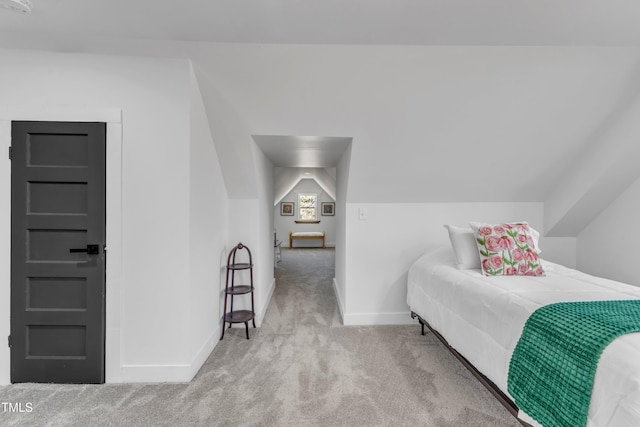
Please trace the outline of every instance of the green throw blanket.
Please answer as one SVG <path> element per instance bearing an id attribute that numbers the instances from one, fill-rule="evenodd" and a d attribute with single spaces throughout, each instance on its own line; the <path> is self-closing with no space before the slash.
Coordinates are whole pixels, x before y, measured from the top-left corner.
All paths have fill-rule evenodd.
<path id="1" fill-rule="evenodd" d="M 538 308 L 528 319 L 511 359 L 508 376 L 508 390 L 519 408 L 544 426 L 561 426 L 574 427 L 586 425 L 595 373 L 601 353 L 615 338 L 627 333 L 640 332 L 640 300 L 608 301 L 557 303 Z"/>

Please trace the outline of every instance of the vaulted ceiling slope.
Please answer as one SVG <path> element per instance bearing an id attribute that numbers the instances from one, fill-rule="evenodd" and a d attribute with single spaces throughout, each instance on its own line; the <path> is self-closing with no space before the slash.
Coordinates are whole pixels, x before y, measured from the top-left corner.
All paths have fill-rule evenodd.
<path id="1" fill-rule="evenodd" d="M 586 149 L 602 143 L 602 133 L 628 105 L 639 73 L 640 48 L 562 47 L 306 46 L 294 45 L 209 45 L 208 53 L 195 59 L 243 118 L 252 135 L 324 135 L 352 137 L 348 200 L 352 202 L 497 201 L 544 201 Z"/>
<path id="2" fill-rule="evenodd" d="M 592 139 L 592 143 L 571 163 L 567 165 L 565 173 L 551 191 L 545 202 L 545 233 L 550 236 L 577 236 L 601 212 L 627 188 L 640 178 L 640 168 L 637 163 L 640 158 L 640 98 L 640 83 L 636 83 L 636 87 L 629 91 L 626 103 L 622 103 L 615 113 L 609 115 Z"/>
<path id="3" fill-rule="evenodd" d="M 255 143 L 251 135 L 308 135 L 352 138 L 351 160 L 347 198 L 349 202 L 546 201 L 548 232 L 575 235 L 574 225 L 594 217 L 602 204 L 622 191 L 638 174 L 624 163 L 634 152 L 635 127 L 631 125 L 640 71 L 640 3 L 623 0 L 568 0 L 561 2 L 515 2 L 511 0 L 399 1 L 328 0 L 305 2 L 290 0 L 209 1 L 125 0 L 34 0 L 34 12 L 24 16 L 0 10 L 0 47 L 187 58 L 193 61 L 231 197 L 251 197 L 256 190 L 256 176 L 248 159 Z M 606 162 L 597 162 L 612 144 L 616 147 Z"/>
<path id="4" fill-rule="evenodd" d="M 274 198 L 274 206 L 282 201 L 285 196 L 303 179 L 312 179 L 324 190 L 326 194 L 334 200 L 336 200 L 336 168 L 305 168 L 275 167 Z"/>

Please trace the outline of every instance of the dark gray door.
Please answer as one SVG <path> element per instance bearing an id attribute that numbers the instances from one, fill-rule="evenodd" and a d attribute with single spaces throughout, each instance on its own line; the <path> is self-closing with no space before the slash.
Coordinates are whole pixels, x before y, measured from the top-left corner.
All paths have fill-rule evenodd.
<path id="1" fill-rule="evenodd" d="M 13 122 L 12 126 L 11 219 L 11 382 L 104 383 L 105 277 L 105 239 L 106 125 L 101 123 L 39 122 Z"/>

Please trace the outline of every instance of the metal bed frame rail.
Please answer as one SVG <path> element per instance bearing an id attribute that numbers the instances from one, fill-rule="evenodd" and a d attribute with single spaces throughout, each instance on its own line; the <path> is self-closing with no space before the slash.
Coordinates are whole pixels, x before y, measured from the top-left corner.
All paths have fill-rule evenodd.
<path id="1" fill-rule="evenodd" d="M 513 416 L 525 427 L 532 427 L 531 425 L 519 419 L 518 416 L 519 409 L 513 401 L 508 397 L 490 380 L 484 375 L 472 364 L 463 356 L 450 346 L 446 339 L 425 320 L 416 313 L 411 310 L 411 317 L 418 320 L 421 325 L 421 334 L 425 336 L 425 325 L 445 346 L 481 383 L 509 412 Z"/>

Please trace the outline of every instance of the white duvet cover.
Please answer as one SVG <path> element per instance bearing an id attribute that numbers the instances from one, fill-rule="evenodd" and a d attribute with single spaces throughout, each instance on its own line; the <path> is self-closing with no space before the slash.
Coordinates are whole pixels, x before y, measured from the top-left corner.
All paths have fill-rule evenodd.
<path id="1" fill-rule="evenodd" d="M 527 319 L 539 307 L 556 302 L 640 299 L 640 288 L 618 282 L 592 276 L 543 260 L 547 277 L 484 277 L 479 270 L 457 270 L 454 252 L 449 248 L 441 248 L 423 256 L 409 269 L 407 301 L 411 309 L 443 335 L 450 345 L 466 358 L 513 400 L 507 390 L 509 361 Z M 591 427 L 640 427 L 640 332 L 616 338 L 602 353 L 596 374 L 587 425 Z M 532 424 L 537 424 L 521 411 L 519 417 Z"/>

